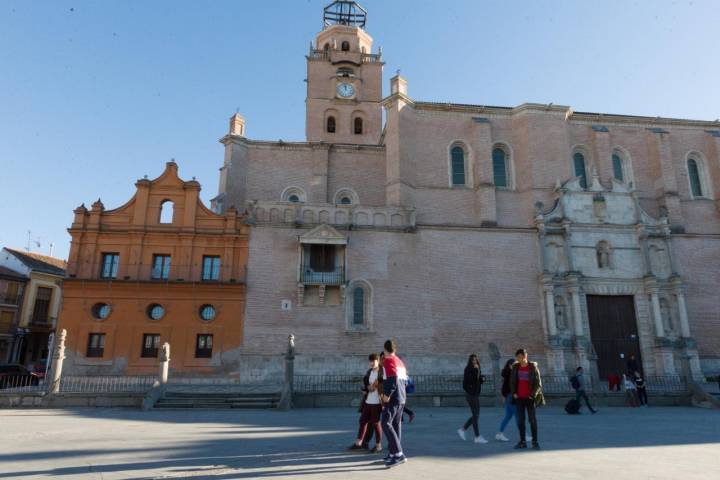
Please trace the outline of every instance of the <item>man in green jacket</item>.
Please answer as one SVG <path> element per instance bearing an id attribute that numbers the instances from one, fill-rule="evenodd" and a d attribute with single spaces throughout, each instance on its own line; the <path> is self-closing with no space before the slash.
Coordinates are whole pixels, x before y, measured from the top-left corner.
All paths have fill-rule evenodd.
<path id="1" fill-rule="evenodd" d="M 542 391 L 542 385 L 540 372 L 537 363 L 528 361 L 528 352 L 522 348 L 516 351 L 516 363 L 511 367 L 510 384 L 513 400 L 517 408 L 517 417 L 520 434 L 520 440 L 514 448 L 519 449 L 527 448 L 526 440 L 526 428 L 525 419 L 527 414 L 530 424 L 532 436 L 532 449 L 539 450 L 536 414 L 536 407 L 545 403 Z"/>

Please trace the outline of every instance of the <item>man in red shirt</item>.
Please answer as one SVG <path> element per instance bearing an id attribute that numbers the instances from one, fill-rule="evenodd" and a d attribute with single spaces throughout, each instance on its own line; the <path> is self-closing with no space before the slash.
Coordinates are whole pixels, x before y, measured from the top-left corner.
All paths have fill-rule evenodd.
<path id="1" fill-rule="evenodd" d="M 535 407 L 544 404 L 540 373 L 536 362 L 528 362 L 528 355 L 526 349 L 519 349 L 516 353 L 516 362 L 512 367 L 510 379 L 511 390 L 517 409 L 518 424 L 520 436 L 520 442 L 514 447 L 518 449 L 527 448 L 526 440 L 526 428 L 525 419 L 527 414 L 530 424 L 532 436 L 532 449 L 539 450 L 536 414 Z"/>

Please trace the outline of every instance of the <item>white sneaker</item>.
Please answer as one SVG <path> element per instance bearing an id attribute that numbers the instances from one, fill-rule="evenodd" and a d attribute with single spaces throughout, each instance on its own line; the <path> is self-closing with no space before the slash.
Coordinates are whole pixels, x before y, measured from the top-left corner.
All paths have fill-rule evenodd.
<path id="1" fill-rule="evenodd" d="M 465 430 L 464 430 L 461 428 L 457 430 L 457 432 L 461 439 L 464 441 L 466 440 Z"/>
<path id="2" fill-rule="evenodd" d="M 495 437 L 496 440 L 504 442 L 508 442 L 510 440 L 502 432 L 498 432 Z"/>
<path id="3" fill-rule="evenodd" d="M 479 444 L 486 444 L 489 442 L 481 435 L 477 437 L 475 437 L 474 442 L 474 443 Z"/>
<path id="4" fill-rule="evenodd" d="M 526 434 L 526 442 L 532 442 L 532 435 L 530 434 Z"/>

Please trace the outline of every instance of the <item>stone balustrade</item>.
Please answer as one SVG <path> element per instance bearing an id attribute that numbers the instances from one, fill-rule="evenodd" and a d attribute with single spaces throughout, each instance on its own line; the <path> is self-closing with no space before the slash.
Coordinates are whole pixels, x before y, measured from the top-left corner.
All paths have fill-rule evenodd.
<path id="1" fill-rule="evenodd" d="M 345 205 L 315 204 L 307 204 L 287 202 L 253 202 L 248 207 L 250 219 L 257 224 L 301 224 L 306 225 L 327 224 L 341 227 L 395 229 L 401 230 L 414 228 L 416 220 L 415 210 L 410 208 L 384 206 L 380 207 Z"/>

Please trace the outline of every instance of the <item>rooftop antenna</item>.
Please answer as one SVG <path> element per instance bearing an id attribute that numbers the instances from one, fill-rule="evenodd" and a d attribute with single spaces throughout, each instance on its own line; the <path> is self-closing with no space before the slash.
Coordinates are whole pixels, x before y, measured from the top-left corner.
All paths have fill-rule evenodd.
<path id="1" fill-rule="evenodd" d="M 32 244 L 34 243 L 38 249 L 41 247 L 40 239 L 38 238 L 33 239 L 32 236 L 32 232 L 29 230 L 27 230 L 28 238 L 26 249 L 29 252 L 31 252 Z"/>
<path id="2" fill-rule="evenodd" d="M 344 25 L 352 27 L 356 27 L 364 29 L 367 18 L 367 10 L 354 1 L 340 0 L 336 0 L 324 8 L 323 20 L 324 24 L 324 28 L 334 25 Z"/>

